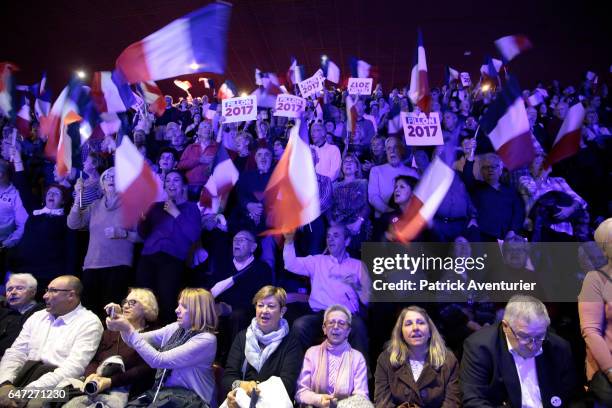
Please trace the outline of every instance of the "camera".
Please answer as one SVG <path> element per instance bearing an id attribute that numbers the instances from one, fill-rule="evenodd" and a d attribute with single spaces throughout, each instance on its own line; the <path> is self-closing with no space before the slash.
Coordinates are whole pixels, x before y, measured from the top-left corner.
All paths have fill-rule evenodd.
<path id="1" fill-rule="evenodd" d="M 124 367 L 123 364 L 111 362 L 104 365 L 99 375 L 102 377 L 110 377 L 116 374 L 124 371 Z M 93 380 L 85 383 L 84 390 L 88 395 L 94 395 L 98 390 L 98 385 L 97 381 Z"/>

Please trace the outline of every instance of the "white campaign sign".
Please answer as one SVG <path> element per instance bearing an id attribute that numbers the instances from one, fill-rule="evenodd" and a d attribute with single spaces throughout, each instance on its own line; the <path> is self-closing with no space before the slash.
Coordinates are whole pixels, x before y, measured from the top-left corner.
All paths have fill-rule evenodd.
<path id="1" fill-rule="evenodd" d="M 323 90 L 323 86 L 324 78 L 321 70 L 318 70 L 313 76 L 306 79 L 298 84 L 301 95 L 304 99 L 318 92 Z"/>
<path id="2" fill-rule="evenodd" d="M 306 100 L 300 97 L 294 95 L 286 94 L 280 94 L 277 96 L 275 109 L 274 116 L 280 116 L 292 118 L 299 118 L 301 112 L 305 111 Z"/>
<path id="3" fill-rule="evenodd" d="M 426 116 L 425 113 L 400 112 L 400 116 L 404 131 L 406 143 L 407 145 L 418 146 L 440 145 L 444 144 L 440 120 L 438 112 L 430 112 L 429 117 Z"/>
<path id="4" fill-rule="evenodd" d="M 371 78 L 349 78 L 348 85 L 348 93 L 351 95 L 371 95 L 372 91 L 373 79 Z"/>
<path id="5" fill-rule="evenodd" d="M 225 118 L 225 123 L 228 123 L 244 121 L 255 120 L 257 115 L 257 102 L 255 94 L 250 96 L 225 99 L 222 102 L 222 114 Z"/>
<path id="6" fill-rule="evenodd" d="M 469 87 L 471 84 L 471 80 L 470 76 L 468 72 L 461 72 L 460 74 L 460 78 L 461 82 L 464 87 Z"/>

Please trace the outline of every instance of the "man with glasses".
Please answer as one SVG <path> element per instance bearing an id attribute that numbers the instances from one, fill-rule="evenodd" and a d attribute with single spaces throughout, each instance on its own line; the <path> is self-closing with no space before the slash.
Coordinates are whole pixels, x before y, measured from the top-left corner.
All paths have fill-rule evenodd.
<path id="1" fill-rule="evenodd" d="M 505 309 L 503 320 L 499 325 L 486 327 L 476 332 L 466 339 L 464 345 L 460 376 L 463 394 L 463 407 L 501 406 L 520 407 L 555 407 L 568 406 L 577 389 L 573 359 L 569 343 L 555 334 L 547 333 L 550 322 L 546 308 L 542 302 L 533 297 L 525 295 L 515 295 L 509 301 Z"/>
<path id="2" fill-rule="evenodd" d="M 25 323 L 21 332 L 11 347 L 7 349 L 0 363 L 0 406 L 11 405 L 8 395 L 9 391 L 15 387 L 42 388 L 54 388 L 64 379 L 80 377 L 97 350 L 103 330 L 100 320 L 91 312 L 83 307 L 80 302 L 82 284 L 76 276 L 64 275 L 51 281 L 43 298 L 47 308 L 33 314 Z"/>
<path id="3" fill-rule="evenodd" d="M 7 307 L 0 307 L 0 359 L 4 354 L 5 350 L 9 348 L 17 337 L 27 319 L 35 312 L 43 309 L 42 304 L 37 303 L 35 299 L 37 288 L 37 280 L 30 274 L 12 274 L 9 279 L 6 286 L 6 293 Z"/>

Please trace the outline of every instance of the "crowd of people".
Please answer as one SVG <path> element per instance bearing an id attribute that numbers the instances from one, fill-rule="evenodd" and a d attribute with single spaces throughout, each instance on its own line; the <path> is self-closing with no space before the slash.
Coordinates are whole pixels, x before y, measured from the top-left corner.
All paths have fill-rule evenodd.
<path id="1" fill-rule="evenodd" d="M 406 146 L 399 113 L 414 110 L 406 88 L 383 92 L 382 86 L 355 101 L 354 132 L 349 129 L 346 106 L 347 92 L 329 86 L 318 99 L 310 99 L 302 120 L 307 121 L 319 193 L 320 217 L 284 236 L 261 235 L 275 214 L 263 191 L 286 147 L 294 121 L 260 106 L 256 121 L 228 123 L 213 95 L 175 101 L 167 95 L 165 112 L 157 118 L 144 107 L 127 112 L 120 133 L 95 133 L 73 155 L 73 171 L 60 176 L 55 162 L 44 155 L 46 141 L 34 119 L 29 137 L 19 137 L 8 118 L 2 118 L 2 158 L 0 162 L 0 260 L 5 276 L 6 304 L 0 311 L 0 407 L 35 406 L 46 401 L 19 399 L 21 387 L 66 389 L 65 407 L 109 406 L 243 407 L 258 399 L 273 406 L 350 407 L 556 407 L 588 402 L 609 407 L 612 379 L 612 105 L 606 85 L 586 78 L 578 87 L 540 84 L 523 93 L 536 154 L 531 165 L 509 171 L 477 124 L 502 86 L 486 91 L 453 82 L 431 90 L 432 108 L 440 114 L 445 141 L 458 133 L 453 182 L 431 222 L 416 240 L 448 244 L 455 256 L 465 256 L 475 242 L 500 242 L 509 271 L 524 271 L 531 260 L 524 255 L 530 242 L 576 242 L 575 259 L 576 304 L 543 302 L 532 294 L 509 293 L 506 304 L 485 301 L 415 303 L 408 295 L 394 303 L 371 302 L 372 278 L 361 258 L 362 243 L 392 241 L 391 229 L 409 207 L 416 185 L 440 148 Z M 135 225 L 126 228 L 122 221 L 122 198 L 115 183 L 114 153 L 122 138 L 130 138 L 157 174 L 164 194 Z M 548 168 L 543 165 L 571 105 L 581 102 L 586 108 L 579 153 Z M 209 205 L 205 186 L 223 148 L 240 175 L 225 204 L 217 210 Z M 533 107 L 529 95 L 547 95 L 543 102 Z M 66 130 L 79 138 L 78 122 Z"/>

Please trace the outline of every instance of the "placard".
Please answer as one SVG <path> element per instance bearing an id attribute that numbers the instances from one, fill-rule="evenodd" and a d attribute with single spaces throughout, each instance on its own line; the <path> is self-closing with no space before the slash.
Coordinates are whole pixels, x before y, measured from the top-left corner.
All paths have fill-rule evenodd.
<path id="1" fill-rule="evenodd" d="M 371 95 L 372 91 L 373 79 L 371 78 L 349 78 L 348 85 L 348 93 L 351 95 Z"/>
<path id="2" fill-rule="evenodd" d="M 318 70 L 313 76 L 306 79 L 298 84 L 301 95 L 304 99 L 318 92 L 323 90 L 323 86 L 324 78 L 321 70 Z"/>
<path id="3" fill-rule="evenodd" d="M 255 94 L 249 96 L 225 99 L 222 102 L 222 114 L 225 118 L 225 123 L 228 123 L 244 121 L 255 120 L 257 115 L 257 102 Z"/>
<path id="4" fill-rule="evenodd" d="M 464 87 L 469 87 L 471 84 L 471 80 L 470 76 L 468 72 L 461 72 L 460 74 L 460 78 L 461 82 Z"/>
<path id="5" fill-rule="evenodd" d="M 400 112 L 400 117 L 404 130 L 406 145 L 419 146 L 440 145 L 444 144 L 440 120 L 438 112 L 430 112 L 429 117 L 424 113 L 404 112 Z"/>
<path id="6" fill-rule="evenodd" d="M 274 116 L 279 116 L 291 118 L 299 118 L 301 113 L 305 110 L 306 100 L 300 97 L 294 95 L 286 94 L 278 94 L 276 101 Z"/>

